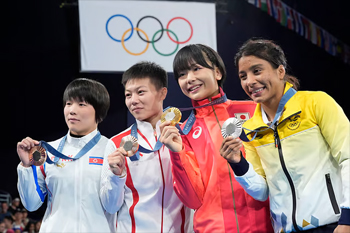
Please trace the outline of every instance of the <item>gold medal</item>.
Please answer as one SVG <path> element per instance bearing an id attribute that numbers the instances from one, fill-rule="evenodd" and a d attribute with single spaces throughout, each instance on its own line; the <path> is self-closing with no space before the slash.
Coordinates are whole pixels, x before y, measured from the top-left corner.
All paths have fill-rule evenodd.
<path id="1" fill-rule="evenodd" d="M 232 136 L 234 139 L 240 136 L 242 132 L 242 126 L 243 122 L 234 117 L 227 119 L 222 126 L 222 128 L 221 132 L 223 137 L 225 138 L 229 136 Z"/>
<path id="2" fill-rule="evenodd" d="M 32 165 L 36 166 L 40 166 L 44 164 L 47 156 L 46 151 L 43 147 L 39 146 L 36 146 L 32 148 L 29 153 L 29 159 Z"/>
<path id="3" fill-rule="evenodd" d="M 130 157 L 134 155 L 138 150 L 139 146 L 138 142 L 136 138 L 130 135 L 128 135 L 122 138 L 122 139 L 119 147 L 123 147 L 124 149 L 127 153 L 127 157 Z"/>
<path id="4" fill-rule="evenodd" d="M 171 125 L 174 126 L 179 122 L 180 122 L 182 114 L 181 113 L 181 112 L 178 108 L 172 107 L 170 108 L 169 108 L 165 111 L 163 113 L 161 117 L 161 121 L 162 123 L 166 121 L 171 121 Z"/>

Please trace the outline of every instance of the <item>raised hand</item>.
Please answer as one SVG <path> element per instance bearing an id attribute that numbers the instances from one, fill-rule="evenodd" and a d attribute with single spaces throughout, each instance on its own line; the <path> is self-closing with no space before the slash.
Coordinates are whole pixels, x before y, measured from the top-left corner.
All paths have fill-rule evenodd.
<path id="1" fill-rule="evenodd" d="M 39 145 L 39 141 L 33 139 L 29 137 L 24 138 L 22 141 L 17 143 L 17 152 L 20 159 L 24 167 L 30 167 L 31 165 L 31 163 L 29 159 L 29 154 L 31 149 L 36 146 Z"/>
<path id="2" fill-rule="evenodd" d="M 223 140 L 220 150 L 220 155 L 227 160 L 232 163 L 236 163 L 240 162 L 241 158 L 241 155 L 240 150 L 242 146 L 242 142 L 239 138 L 233 139 L 233 137 L 231 135 Z"/>
<path id="3" fill-rule="evenodd" d="M 171 126 L 171 121 L 165 121 L 160 125 L 161 135 L 159 139 L 168 149 L 174 152 L 180 152 L 182 149 L 182 139 L 178 129 L 174 126 Z"/>
<path id="4" fill-rule="evenodd" d="M 117 148 L 114 152 L 108 155 L 108 163 L 112 172 L 116 175 L 120 176 L 125 168 L 125 156 L 127 156 L 127 152 L 122 148 Z"/>

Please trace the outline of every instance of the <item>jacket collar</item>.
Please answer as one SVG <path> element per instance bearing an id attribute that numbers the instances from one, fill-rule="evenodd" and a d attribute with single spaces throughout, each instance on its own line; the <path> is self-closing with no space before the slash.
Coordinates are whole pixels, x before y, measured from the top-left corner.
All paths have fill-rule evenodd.
<path id="1" fill-rule="evenodd" d="M 68 131 L 67 135 L 67 139 L 66 139 L 69 144 L 76 144 L 80 146 L 80 145 L 84 145 L 90 141 L 97 133 L 98 132 L 97 128 L 90 133 L 84 136 L 79 138 L 73 137 L 70 135 L 70 131 Z"/>
<path id="2" fill-rule="evenodd" d="M 151 123 L 144 121 L 140 121 L 136 119 L 135 118 L 137 125 L 137 129 L 147 138 L 154 138 L 154 130 L 155 130 L 158 136 L 160 135 L 160 129 L 159 127 L 161 123 L 161 120 L 158 120 L 156 124 L 156 128 L 154 129 L 152 125 Z"/>
<path id="3" fill-rule="evenodd" d="M 244 127 L 252 130 L 253 129 L 263 128 L 268 126 L 263 120 L 261 108 L 263 108 L 259 102 L 256 107 L 254 115 L 252 118 L 245 122 Z M 295 113 L 301 112 L 301 109 L 299 104 L 296 98 L 295 94 L 286 104 L 284 107 L 283 113 L 278 121 L 278 124 L 291 116 L 297 114 Z M 286 82 L 284 90 L 284 94 L 293 86 L 290 82 Z"/>
<path id="4" fill-rule="evenodd" d="M 225 94 L 221 87 L 220 86 L 220 90 L 219 94 L 216 95 L 210 98 L 205 99 L 197 101 L 196 100 L 192 100 L 192 106 L 195 107 L 202 106 L 211 102 L 214 100 L 219 98 L 225 95 Z M 208 107 L 204 107 L 195 109 L 195 113 L 196 117 L 203 117 L 209 115 L 213 110 L 212 106 L 206 106 Z"/>

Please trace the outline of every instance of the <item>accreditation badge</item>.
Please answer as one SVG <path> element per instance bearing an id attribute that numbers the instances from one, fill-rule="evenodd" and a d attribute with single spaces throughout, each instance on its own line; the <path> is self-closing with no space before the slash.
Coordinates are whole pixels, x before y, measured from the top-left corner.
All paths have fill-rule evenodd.
<path id="1" fill-rule="evenodd" d="M 222 128 L 221 132 L 223 137 L 225 138 L 229 136 L 232 136 L 233 138 L 237 138 L 241 135 L 242 131 L 242 126 L 243 122 L 234 117 L 227 119 L 222 126 Z"/>

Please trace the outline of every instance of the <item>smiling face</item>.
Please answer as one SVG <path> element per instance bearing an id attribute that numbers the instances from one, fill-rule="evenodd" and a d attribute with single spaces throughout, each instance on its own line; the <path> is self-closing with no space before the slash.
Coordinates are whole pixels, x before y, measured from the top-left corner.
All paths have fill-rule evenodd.
<path id="1" fill-rule="evenodd" d="M 284 83 L 285 70 L 282 64 L 276 69 L 273 68 L 270 63 L 263 59 L 253 56 L 243 56 L 239 61 L 238 65 L 239 69 L 239 76 L 241 83 L 242 87 L 248 96 L 254 101 L 258 103 L 262 103 L 263 105 L 268 106 L 278 104 L 283 94 L 285 81 Z"/>
<path id="2" fill-rule="evenodd" d="M 125 85 L 125 103 L 131 114 L 138 120 L 142 121 L 146 121 L 151 123 L 154 127 L 159 119 L 160 120 L 163 108 L 163 100 L 165 99 L 167 92 L 167 87 L 160 88 L 158 91 L 155 86 L 150 80 L 150 78 L 135 78 L 129 80 Z"/>
<path id="3" fill-rule="evenodd" d="M 93 106 L 84 101 L 79 101 L 72 99 L 73 100 L 66 101 L 66 104 L 64 108 L 64 114 L 66 123 L 70 131 L 73 135 L 77 135 L 82 136 L 86 135 L 93 131 L 97 128 L 97 125 L 95 117 L 95 110 Z"/>
<path id="4" fill-rule="evenodd" d="M 214 67 L 214 70 L 204 67 L 198 64 L 191 64 L 189 70 L 180 71 L 178 81 L 180 87 L 183 93 L 188 97 L 193 100 L 200 100 L 212 97 L 218 94 L 219 92 L 218 80 L 221 80 L 222 76 L 221 73 L 217 67 Z"/>

